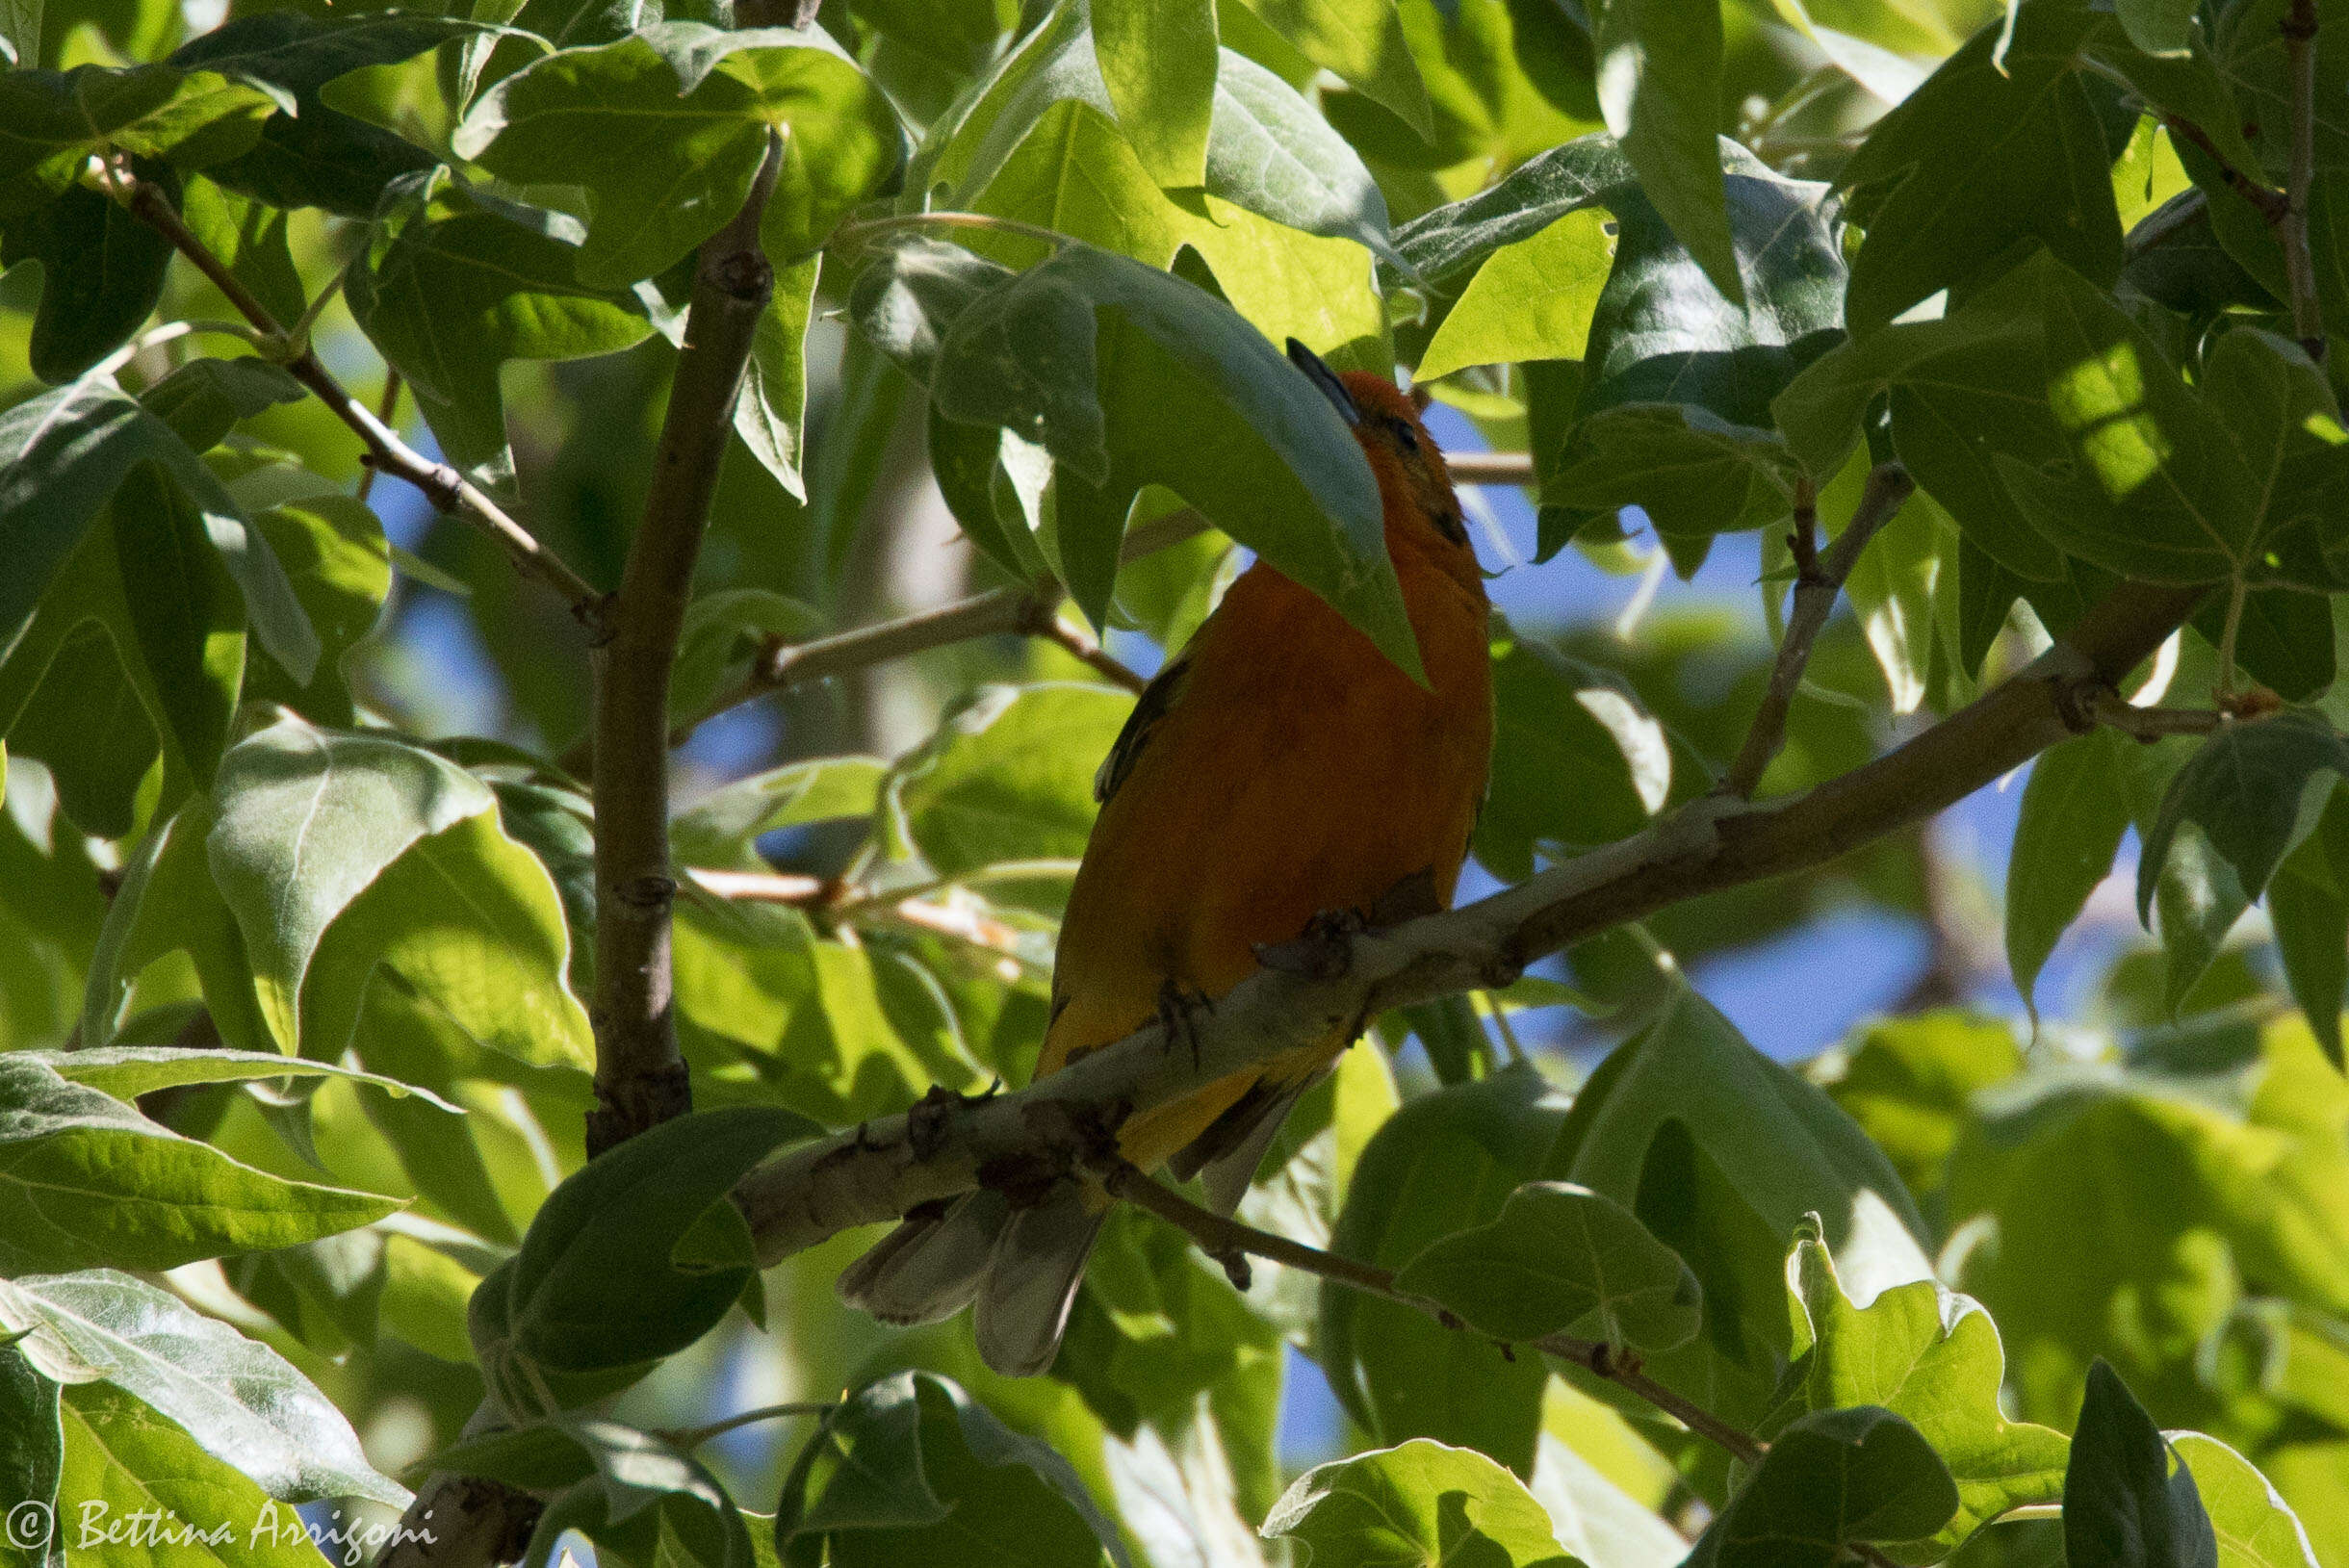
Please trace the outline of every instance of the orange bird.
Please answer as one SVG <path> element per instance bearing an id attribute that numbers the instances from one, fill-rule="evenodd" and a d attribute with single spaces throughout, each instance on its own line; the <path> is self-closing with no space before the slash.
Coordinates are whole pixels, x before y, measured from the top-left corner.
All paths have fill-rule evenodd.
<path id="1" fill-rule="evenodd" d="M 1418 889 L 1423 908 L 1448 907 L 1484 790 L 1493 732 L 1485 594 L 1446 465 L 1408 397 L 1377 374 L 1336 374 L 1294 339 L 1288 355 L 1335 405 L 1365 451 L 1381 492 L 1385 539 L 1431 683 L 1417 685 L 1321 599 L 1259 560 L 1232 584 L 1218 608 L 1147 687 L 1095 780 L 1100 807 L 1062 923 L 1040 1077 L 1196 998 L 1219 998 L 1258 967 L 1254 945 L 1291 940 L 1321 912 L 1368 911 L 1398 890 Z M 939 1214 L 910 1219 L 839 1278 L 841 1298 L 891 1323 L 936 1322 L 976 1301 L 975 1335 L 987 1363 L 1007 1375 L 1038 1374 L 1051 1363 L 1108 1200 L 1097 1187 L 1071 1179 L 1036 1205 L 1015 1209 L 1004 1193 L 980 1190 Z M 1119 1132 L 1122 1153 L 1146 1171 L 1167 1163 L 1182 1178 L 1202 1173 L 1211 1200 L 1228 1213 L 1287 1111 L 1349 1042 L 1335 1035 L 1129 1118 Z"/>

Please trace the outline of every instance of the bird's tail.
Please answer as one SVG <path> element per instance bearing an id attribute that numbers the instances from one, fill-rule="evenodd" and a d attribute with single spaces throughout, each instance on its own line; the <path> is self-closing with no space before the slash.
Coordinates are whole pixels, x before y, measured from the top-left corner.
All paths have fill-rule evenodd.
<path id="1" fill-rule="evenodd" d="M 974 1329 L 983 1359 L 998 1374 L 1017 1376 L 1043 1373 L 1054 1359 L 1090 1253 L 1105 1213 L 1075 1181 L 1063 1181 L 1042 1203 L 1015 1210 L 1002 1193 L 984 1189 L 958 1200 L 941 1215 L 907 1221 L 841 1273 L 835 1288 L 842 1300 L 887 1322 L 910 1324 L 940 1321 L 974 1304 Z"/>

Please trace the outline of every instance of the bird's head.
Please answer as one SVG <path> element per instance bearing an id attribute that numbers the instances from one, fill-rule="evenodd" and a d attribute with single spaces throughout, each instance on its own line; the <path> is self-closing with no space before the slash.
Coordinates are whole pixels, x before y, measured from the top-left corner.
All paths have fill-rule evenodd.
<path id="1" fill-rule="evenodd" d="M 1287 344 L 1288 357 L 1331 401 L 1365 451 L 1381 490 L 1389 553 L 1403 570 L 1415 558 L 1436 568 L 1482 594 L 1482 581 L 1462 512 L 1440 450 L 1430 434 L 1411 397 L 1381 375 L 1363 372 L 1337 373 L 1293 337 Z"/>

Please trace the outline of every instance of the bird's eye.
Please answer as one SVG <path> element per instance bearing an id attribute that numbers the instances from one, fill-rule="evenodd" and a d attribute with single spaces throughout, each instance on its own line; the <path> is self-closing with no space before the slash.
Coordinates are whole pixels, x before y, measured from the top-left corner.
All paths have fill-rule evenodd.
<path id="1" fill-rule="evenodd" d="M 1389 429 L 1401 450 L 1407 454 L 1416 454 L 1419 450 L 1418 437 L 1410 423 L 1399 417 L 1392 417 L 1387 422 Z"/>

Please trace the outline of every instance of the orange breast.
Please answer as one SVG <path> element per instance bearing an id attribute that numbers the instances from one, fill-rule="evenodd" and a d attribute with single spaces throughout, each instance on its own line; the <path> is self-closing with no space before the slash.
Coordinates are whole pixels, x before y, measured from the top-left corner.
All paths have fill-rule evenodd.
<path id="1" fill-rule="evenodd" d="M 1492 726 L 1485 608 L 1481 592 L 1404 551 L 1395 557 L 1432 685 L 1414 684 L 1320 599 L 1260 563 L 1242 576 L 1187 653 L 1191 666 L 1180 693 L 1097 819 L 1063 921 L 1054 986 L 1064 1003 L 1047 1035 L 1038 1072 L 1055 1071 L 1074 1052 L 1122 1038 L 1152 1018 L 1167 982 L 1217 998 L 1257 967 L 1253 945 L 1292 939 L 1320 912 L 1368 908 L 1407 876 L 1430 870 L 1448 904 L 1485 783 Z M 1188 1142 L 1261 1075 L 1253 1070 L 1128 1122 L 1123 1139 L 1128 1156 L 1147 1170 Z M 1309 1069 L 1345 1043 L 1333 1040 L 1308 1063 L 1283 1064 L 1278 1076 Z"/>

